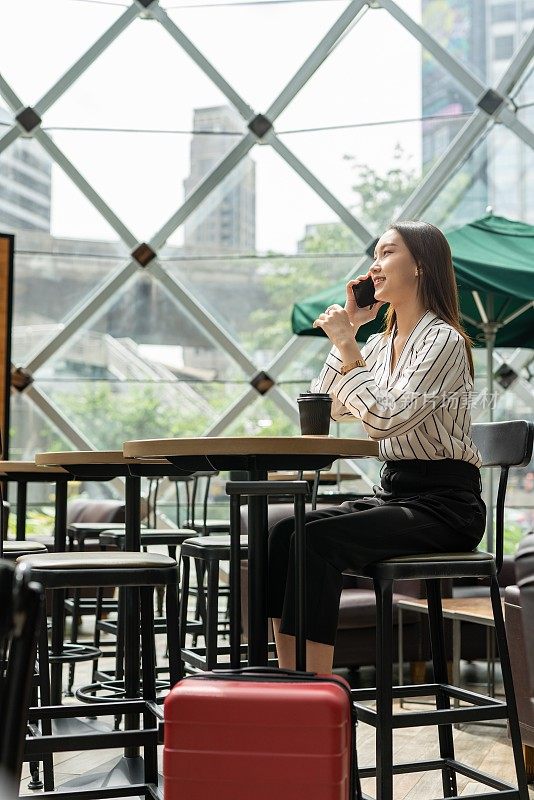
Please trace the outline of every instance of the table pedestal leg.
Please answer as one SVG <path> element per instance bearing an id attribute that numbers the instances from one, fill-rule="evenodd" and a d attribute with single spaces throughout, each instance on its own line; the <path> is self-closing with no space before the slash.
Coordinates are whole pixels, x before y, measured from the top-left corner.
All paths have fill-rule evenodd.
<path id="1" fill-rule="evenodd" d="M 137 699 L 140 695 L 140 654 L 139 637 L 140 611 L 139 590 L 135 588 L 125 588 L 123 593 L 125 605 L 125 648 L 124 652 L 125 660 L 124 678 L 125 684 L 125 699 Z M 140 552 L 140 514 L 141 478 L 134 476 L 128 476 L 126 482 L 125 551 Z M 139 714 L 126 714 L 125 719 L 125 730 L 139 730 Z M 125 751 L 125 756 L 130 758 L 139 757 L 139 747 L 127 747 Z"/>
<path id="2" fill-rule="evenodd" d="M 16 530 L 16 538 L 19 542 L 25 540 L 26 534 L 27 497 L 27 482 L 20 479 L 17 483 L 17 507 Z"/>
<path id="3" fill-rule="evenodd" d="M 68 485 L 66 481 L 57 481 L 55 496 L 55 511 L 54 544 L 55 552 L 65 552 L 66 537 Z M 52 628 L 51 657 L 61 655 L 63 650 L 65 619 L 65 590 L 55 590 L 53 594 L 52 607 Z M 62 679 L 63 665 L 61 661 L 52 661 L 50 667 L 51 693 L 51 705 L 57 705 L 61 703 L 62 689 Z"/>
<path id="4" fill-rule="evenodd" d="M 248 638 L 248 664 L 254 666 L 264 666 L 268 664 L 267 588 L 266 577 L 268 558 L 268 505 L 266 497 L 256 496 L 250 496 L 248 505 L 249 551 L 248 593 L 249 601 Z M 267 470 L 250 470 L 250 481 L 267 481 Z"/>

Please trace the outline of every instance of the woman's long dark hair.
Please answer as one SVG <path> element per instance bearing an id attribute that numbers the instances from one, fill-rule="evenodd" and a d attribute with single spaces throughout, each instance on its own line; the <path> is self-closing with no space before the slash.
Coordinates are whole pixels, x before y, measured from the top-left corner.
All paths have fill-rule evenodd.
<path id="1" fill-rule="evenodd" d="M 458 292 L 449 243 L 443 233 L 432 224 L 420 221 L 400 221 L 389 226 L 388 230 L 395 230 L 402 238 L 420 269 L 418 295 L 424 308 L 431 311 L 438 317 L 451 325 L 464 338 L 471 376 L 474 379 L 474 367 L 471 349 L 472 341 L 464 330 L 460 320 Z M 395 310 L 389 305 L 385 317 L 385 336 L 393 332 L 396 320 Z"/>

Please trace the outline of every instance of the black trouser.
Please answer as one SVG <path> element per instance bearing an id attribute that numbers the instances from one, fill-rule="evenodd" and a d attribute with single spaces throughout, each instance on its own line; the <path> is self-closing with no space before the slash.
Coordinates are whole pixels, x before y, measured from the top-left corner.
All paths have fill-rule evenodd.
<path id="1" fill-rule="evenodd" d="M 306 513 L 307 569 L 306 603 L 307 617 L 306 637 L 310 640 L 331 645 L 335 643 L 343 572 L 349 570 L 357 572 L 374 562 L 391 557 L 434 552 L 467 552 L 473 550 L 482 538 L 486 523 L 485 507 L 480 494 L 480 471 L 465 462 L 448 459 L 440 461 L 388 461 L 381 476 L 381 487 L 375 486 L 373 496 Z M 270 617 L 281 619 L 281 632 L 294 635 L 295 608 L 294 581 L 294 518 L 290 517 L 277 522 L 271 529 L 269 539 L 269 587 L 268 612 Z"/>

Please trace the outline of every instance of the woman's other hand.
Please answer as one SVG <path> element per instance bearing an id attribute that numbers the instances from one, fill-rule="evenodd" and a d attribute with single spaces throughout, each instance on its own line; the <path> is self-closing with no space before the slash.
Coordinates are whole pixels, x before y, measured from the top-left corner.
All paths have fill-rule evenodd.
<path id="1" fill-rule="evenodd" d="M 347 313 L 350 321 L 356 330 L 366 323 L 375 319 L 379 309 L 385 303 L 380 301 L 376 301 L 371 308 L 367 307 L 361 308 L 357 305 L 352 287 L 372 276 L 371 271 L 366 274 L 359 276 L 346 284 L 346 297 L 345 310 Z"/>
<path id="2" fill-rule="evenodd" d="M 347 311 L 337 304 L 334 304 L 326 309 L 313 323 L 313 328 L 321 328 L 325 333 L 333 344 L 339 348 L 350 341 L 354 342 L 356 330 L 354 326 L 350 321 Z"/>

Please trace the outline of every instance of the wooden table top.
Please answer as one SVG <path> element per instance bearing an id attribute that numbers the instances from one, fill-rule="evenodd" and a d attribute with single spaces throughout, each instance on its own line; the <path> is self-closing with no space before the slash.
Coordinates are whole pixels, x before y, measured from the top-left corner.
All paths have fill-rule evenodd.
<path id="1" fill-rule="evenodd" d="M 37 465 L 57 466 L 83 464 L 117 464 L 128 463 L 121 451 L 64 451 L 62 452 L 55 452 L 37 453 L 35 457 L 35 461 Z"/>
<path id="2" fill-rule="evenodd" d="M 335 457 L 378 457 L 378 443 L 370 439 L 352 439 L 323 436 L 295 436 L 293 437 L 204 437 L 140 440 L 125 442 L 123 450 L 125 456 L 131 458 L 159 458 L 201 455 L 257 455 L 290 454 L 295 456 L 320 454 Z"/>
<path id="3" fill-rule="evenodd" d="M 35 459 L 35 464 L 39 467 L 59 467 L 73 465 L 129 465 L 138 463 L 138 459 L 126 458 L 121 450 L 116 451 L 71 451 L 40 453 L 36 454 Z M 142 463 L 151 464 L 156 464 L 161 463 L 161 459 L 140 459 Z"/>
<path id="4" fill-rule="evenodd" d="M 42 464 L 30 461 L 0 461 L 0 473 L 8 475 L 15 473 L 21 474 L 22 473 L 44 475 L 42 474 L 50 475 L 65 474 L 65 470 L 58 466 L 51 466 L 48 464 Z"/>
<path id="5" fill-rule="evenodd" d="M 443 598 L 442 602 L 443 614 L 444 618 L 457 619 L 488 624 L 493 624 L 493 613 L 490 597 L 464 597 L 462 598 Z M 428 610 L 427 600 L 415 598 L 411 599 L 404 598 L 396 603 L 403 609 L 416 610 L 420 610 L 426 613 Z"/>
<path id="6" fill-rule="evenodd" d="M 336 484 L 338 480 L 341 481 L 356 480 L 360 477 L 359 473 L 340 472 L 339 474 L 333 470 L 324 470 L 320 472 L 319 485 L 329 485 Z M 278 481 L 288 481 L 298 479 L 298 471 L 276 471 L 274 472 L 269 472 L 268 476 L 269 480 Z M 305 470 L 301 479 L 309 481 L 314 481 L 317 472 Z"/>

